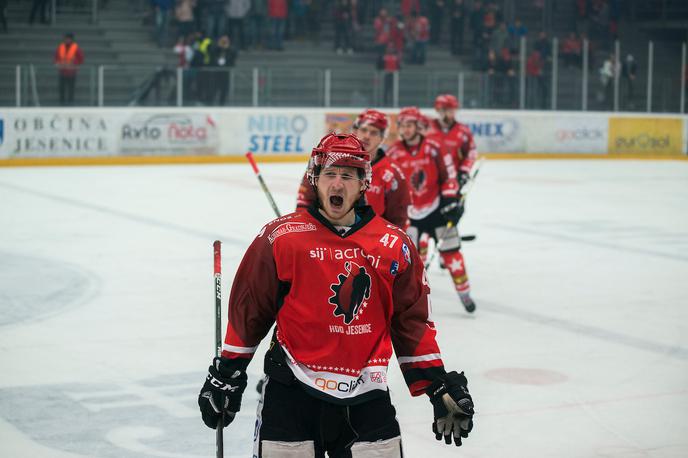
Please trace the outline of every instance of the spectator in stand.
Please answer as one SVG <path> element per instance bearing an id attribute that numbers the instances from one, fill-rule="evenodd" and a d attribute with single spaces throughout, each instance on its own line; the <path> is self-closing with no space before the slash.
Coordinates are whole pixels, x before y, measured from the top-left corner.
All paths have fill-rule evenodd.
<path id="1" fill-rule="evenodd" d="M 299 40 L 304 38 L 307 30 L 307 13 L 311 3 L 311 0 L 292 0 L 290 10 L 291 22 L 293 25 L 293 31 L 292 37 Z"/>
<path id="2" fill-rule="evenodd" d="M 225 0 L 203 0 L 201 5 L 204 11 L 205 23 L 205 31 L 209 39 L 214 40 L 225 34 L 227 18 L 225 10 Z"/>
<path id="3" fill-rule="evenodd" d="M 182 42 L 184 42 L 187 36 L 191 34 L 194 30 L 194 9 L 197 3 L 197 0 L 177 0 L 175 10 L 175 17 L 177 24 L 177 42 L 179 45 L 179 39 L 182 38 Z"/>
<path id="4" fill-rule="evenodd" d="M 394 80 L 394 76 L 400 69 L 400 59 L 398 53 L 394 48 L 394 46 L 390 43 L 387 47 L 384 55 L 378 65 L 378 67 L 382 69 L 384 73 L 384 89 L 383 91 L 384 95 L 383 106 L 392 106 Z"/>
<path id="5" fill-rule="evenodd" d="M 353 54 L 352 33 L 353 24 L 352 11 L 353 9 L 351 0 L 338 0 L 333 11 L 334 16 L 335 38 L 334 46 L 337 54 L 341 54 L 345 51 L 350 54 Z"/>
<path id="6" fill-rule="evenodd" d="M 391 42 L 393 30 L 396 28 L 395 19 L 392 17 L 388 16 L 387 9 L 381 8 L 377 16 L 374 21 L 375 39 L 375 43 L 377 51 L 377 57 L 380 62 L 386 51 L 387 45 Z"/>
<path id="7" fill-rule="evenodd" d="M 283 49 L 283 42 L 285 26 L 285 22 L 288 14 L 288 5 L 287 0 L 268 0 L 268 14 L 272 34 L 270 48 L 271 49 L 282 51 Z"/>
<path id="8" fill-rule="evenodd" d="M 635 109 L 635 83 L 637 71 L 637 65 L 634 56 L 629 53 L 626 57 L 622 67 L 622 75 L 626 88 L 626 109 Z"/>
<path id="9" fill-rule="evenodd" d="M 316 46 L 320 46 L 320 34 L 322 18 L 322 2 L 318 0 L 305 0 L 308 4 L 308 8 L 306 12 L 306 19 L 308 32 L 312 43 Z"/>
<path id="10" fill-rule="evenodd" d="M 498 86 L 498 80 L 499 78 L 497 74 L 498 66 L 498 61 L 496 52 L 490 48 L 484 60 L 484 71 L 487 75 L 486 82 L 486 87 L 484 91 L 486 95 L 486 101 L 485 103 L 487 108 L 492 108 L 495 100 L 496 90 Z"/>
<path id="11" fill-rule="evenodd" d="M 429 17 L 429 21 L 431 25 L 430 32 L 430 43 L 435 45 L 439 43 L 441 39 L 442 28 L 445 16 L 447 12 L 447 5 L 445 0 L 428 0 Z M 451 1 L 453 4 L 453 0 L 449 0 Z"/>
<path id="12" fill-rule="evenodd" d="M 500 53 L 503 48 L 510 48 L 509 33 L 505 22 L 501 22 L 497 28 L 492 32 L 490 39 L 490 49 Z"/>
<path id="13" fill-rule="evenodd" d="M 405 45 L 406 33 L 405 35 L 406 26 L 400 14 L 396 18 L 394 22 L 395 26 L 392 31 L 391 42 L 400 62 L 401 62 Z"/>
<path id="14" fill-rule="evenodd" d="M 239 49 L 244 50 L 246 49 L 247 45 L 245 34 L 245 21 L 251 6 L 251 0 L 229 0 L 225 7 L 225 11 L 227 18 L 227 35 L 231 40 Z"/>
<path id="15" fill-rule="evenodd" d="M 413 50 L 412 62 L 419 65 L 424 65 L 426 60 L 426 50 L 430 35 L 430 25 L 427 18 L 413 11 L 412 14 L 412 22 L 411 34 L 414 41 Z"/>
<path id="16" fill-rule="evenodd" d="M 589 29 L 589 15 L 591 6 L 590 4 L 590 0 L 573 0 L 575 3 L 576 16 L 576 20 L 575 27 L 579 34 L 588 33 Z"/>
<path id="17" fill-rule="evenodd" d="M 172 51 L 179 56 L 178 67 L 183 69 L 183 95 L 185 104 L 189 101 L 192 93 L 192 88 L 195 87 L 196 77 L 196 72 L 190 67 L 193 60 L 194 52 L 192 45 L 194 41 L 194 34 L 190 34 L 186 36 L 179 36 L 176 44 Z"/>
<path id="18" fill-rule="evenodd" d="M 152 0 L 155 11 L 155 24 L 156 28 L 155 37 L 158 47 L 163 47 L 167 45 L 167 38 L 170 12 L 174 5 L 173 0 Z"/>
<path id="19" fill-rule="evenodd" d="M 230 83 L 229 72 L 232 67 L 234 67 L 238 52 L 235 48 L 231 46 L 231 40 L 227 35 L 223 35 L 218 41 L 216 46 L 211 49 L 211 60 L 210 65 L 215 69 L 212 74 L 214 84 L 212 85 L 213 91 L 210 95 L 209 104 L 223 106 L 225 105 Z"/>
<path id="20" fill-rule="evenodd" d="M 0 0 L 0 23 L 1 21 L 3 28 L 3 30 L 6 34 L 8 31 L 7 20 L 6 16 L 6 12 L 8 1 L 9 0 Z"/>
<path id="21" fill-rule="evenodd" d="M 511 43 L 510 48 L 513 53 L 517 52 L 518 49 L 520 49 L 520 44 L 521 38 L 527 38 L 528 33 L 528 29 L 522 23 L 520 19 L 516 18 L 514 21 L 514 23 L 508 26 L 508 32 L 510 43 Z"/>
<path id="22" fill-rule="evenodd" d="M 473 40 L 472 41 L 474 62 L 477 70 L 485 66 L 486 51 L 485 47 L 486 41 L 486 33 L 483 24 L 483 20 L 485 13 L 481 0 L 475 0 L 469 17 L 469 21 L 472 33 Z"/>
<path id="23" fill-rule="evenodd" d="M 604 61 L 599 71 L 600 75 L 600 80 L 602 87 L 602 92 L 598 95 L 598 99 L 601 101 L 604 108 L 610 111 L 614 109 L 613 102 L 613 97 L 614 81 L 618 72 L 618 61 L 615 66 L 615 59 L 613 54 L 611 54 Z"/>
<path id="24" fill-rule="evenodd" d="M 250 36 L 250 43 L 253 48 L 263 48 L 265 44 L 264 41 L 264 34 L 267 11 L 267 0 L 251 0 L 251 8 L 248 16 Z"/>
<path id="25" fill-rule="evenodd" d="M 452 0 L 449 6 L 449 14 L 450 20 L 449 24 L 450 30 L 450 50 L 453 55 L 457 55 L 461 54 L 463 46 L 464 28 L 466 13 L 466 8 L 464 0 Z M 434 23 L 431 22 L 433 29 L 430 31 L 434 30 Z"/>
<path id="26" fill-rule="evenodd" d="M 39 22 L 43 24 L 47 24 L 51 22 L 48 14 L 49 0 L 33 0 L 31 11 L 28 22 L 29 24 L 33 24 L 38 15 Z"/>
<path id="27" fill-rule="evenodd" d="M 58 81 L 60 104 L 63 106 L 72 106 L 74 103 L 74 98 L 76 78 L 78 71 L 78 67 L 84 63 L 84 55 L 77 43 L 75 42 L 73 33 L 66 33 L 62 41 L 58 46 L 55 52 L 54 59 L 54 63 L 58 70 Z"/>
<path id="28" fill-rule="evenodd" d="M 501 83 L 501 89 L 503 104 L 508 108 L 513 108 L 516 100 L 516 74 L 511 53 L 508 47 L 504 47 L 500 52 L 499 58 L 497 64 L 497 73 L 500 77 Z"/>
<path id="29" fill-rule="evenodd" d="M 526 65 L 526 71 L 528 82 L 528 106 L 535 109 L 544 108 L 546 107 L 547 94 L 547 84 L 544 72 L 544 61 L 540 52 L 536 50 L 533 50 L 528 58 Z"/>
<path id="30" fill-rule="evenodd" d="M 193 57 L 194 51 L 192 47 L 193 35 L 186 36 L 179 36 L 175 45 L 173 51 L 178 57 L 178 67 L 185 70 L 189 68 Z"/>
<path id="31" fill-rule="evenodd" d="M 212 75 L 206 68 L 210 66 L 211 58 L 211 51 L 213 42 L 210 37 L 206 36 L 205 31 L 199 31 L 193 44 L 193 48 L 194 52 L 192 57 L 191 66 L 197 75 L 196 80 L 196 94 L 199 101 L 205 104 L 209 103 L 212 92 Z"/>
<path id="32" fill-rule="evenodd" d="M 539 51 L 540 54 L 543 61 L 547 62 L 551 60 L 551 41 L 547 35 L 545 31 L 540 31 L 537 38 L 534 43 L 533 49 Z"/>
<path id="33" fill-rule="evenodd" d="M 420 6 L 420 0 L 401 0 L 400 9 L 401 14 L 404 22 L 408 23 L 411 17 L 413 10 L 419 15 L 421 11 Z"/>
<path id="34" fill-rule="evenodd" d="M 502 22 L 501 19 L 501 15 L 497 6 L 494 2 L 490 2 L 484 11 L 483 20 L 483 30 L 486 35 L 486 39 L 490 39 L 494 30 L 497 28 L 498 24 Z"/>
<path id="35" fill-rule="evenodd" d="M 570 32 L 569 36 L 562 42 L 561 50 L 562 59 L 566 67 L 576 66 L 580 66 L 581 60 L 582 44 L 579 37 L 577 37 L 575 32 Z"/>

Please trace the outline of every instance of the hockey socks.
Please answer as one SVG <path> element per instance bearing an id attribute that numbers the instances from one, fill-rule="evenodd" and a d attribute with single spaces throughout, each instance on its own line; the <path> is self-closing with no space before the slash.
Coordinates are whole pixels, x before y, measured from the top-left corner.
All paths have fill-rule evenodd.
<path id="1" fill-rule="evenodd" d="M 418 245 L 418 251 L 421 259 L 423 263 L 426 263 L 428 254 L 430 234 L 426 233 L 422 233 L 419 238 Z"/>
<path id="2" fill-rule="evenodd" d="M 469 292 L 470 290 L 468 279 L 465 267 L 463 255 L 460 251 L 456 250 L 457 251 L 443 252 L 440 253 L 441 257 L 453 280 L 456 291 L 460 294 Z"/>

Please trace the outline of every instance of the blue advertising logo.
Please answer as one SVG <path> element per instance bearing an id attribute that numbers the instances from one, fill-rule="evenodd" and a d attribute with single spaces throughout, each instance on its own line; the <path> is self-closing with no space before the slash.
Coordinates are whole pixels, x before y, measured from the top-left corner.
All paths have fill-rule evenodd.
<path id="1" fill-rule="evenodd" d="M 4 140 L 4 121 L 1 117 L 0 119 L 0 145 L 2 145 Z"/>
<path id="2" fill-rule="evenodd" d="M 304 142 L 302 135 L 308 128 L 308 120 L 302 115 L 258 115 L 254 116 L 250 116 L 248 121 L 249 141 L 249 151 L 256 153 L 305 153 Z"/>

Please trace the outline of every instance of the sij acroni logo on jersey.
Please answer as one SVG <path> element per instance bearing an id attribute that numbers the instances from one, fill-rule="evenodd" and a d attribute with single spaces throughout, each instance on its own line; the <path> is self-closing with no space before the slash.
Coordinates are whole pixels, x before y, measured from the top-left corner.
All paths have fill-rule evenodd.
<path id="1" fill-rule="evenodd" d="M 367 300 L 370 300 L 371 286 L 371 278 L 364 267 L 360 266 L 348 260 L 345 264 L 345 272 L 337 275 L 337 282 L 330 285 L 333 295 L 329 298 L 328 302 L 336 307 L 333 312 L 334 316 L 342 316 L 345 324 L 350 324 L 367 304 Z"/>
<path id="2" fill-rule="evenodd" d="M 391 262 L 390 271 L 391 275 L 396 275 L 398 272 L 399 265 L 398 261 L 394 260 Z"/>

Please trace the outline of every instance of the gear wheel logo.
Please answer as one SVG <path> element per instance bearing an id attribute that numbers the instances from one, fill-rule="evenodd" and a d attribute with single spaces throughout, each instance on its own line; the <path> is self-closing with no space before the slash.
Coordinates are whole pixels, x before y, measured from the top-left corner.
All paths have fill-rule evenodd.
<path id="1" fill-rule="evenodd" d="M 328 301 L 330 304 L 335 306 L 333 313 L 334 317 L 342 316 L 344 323 L 348 325 L 354 320 L 370 298 L 371 286 L 371 278 L 364 267 L 358 265 L 348 260 L 344 266 L 345 272 L 337 275 L 337 281 L 329 286 L 333 294 Z"/>

